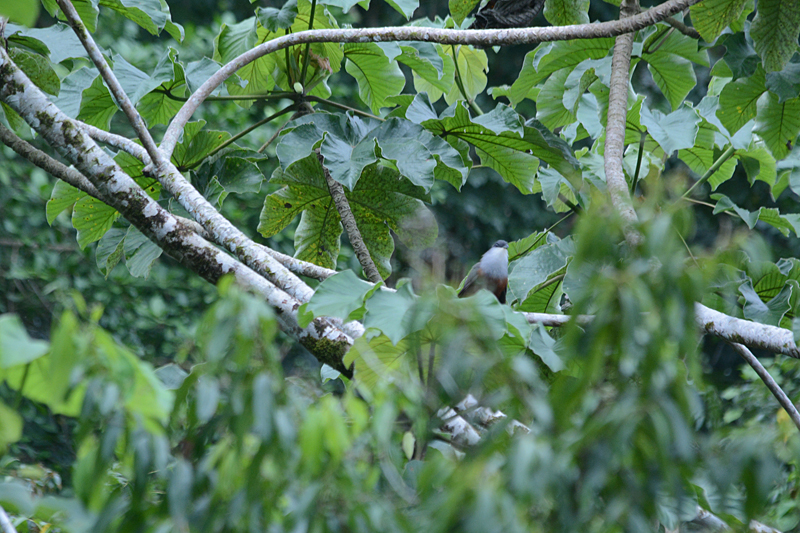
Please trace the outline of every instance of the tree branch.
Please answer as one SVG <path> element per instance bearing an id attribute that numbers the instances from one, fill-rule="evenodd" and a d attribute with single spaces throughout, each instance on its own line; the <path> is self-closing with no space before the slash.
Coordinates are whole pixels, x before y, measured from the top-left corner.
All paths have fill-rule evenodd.
<path id="1" fill-rule="evenodd" d="M 800 414 L 793 403 L 760 362 L 752 353 L 748 348 L 738 343 L 729 343 L 754 370 L 787 413 L 796 427 L 800 430 Z"/>
<path id="2" fill-rule="evenodd" d="M 1 505 L 0 508 L 0 527 L 2 527 L 2 533 L 16 533 L 16 529 L 11 522 L 8 516 Z"/>
<path id="3" fill-rule="evenodd" d="M 86 123 L 76 120 L 75 122 L 93 139 L 128 153 L 141 161 L 147 166 L 152 165 L 152 160 L 144 147 L 125 137 L 101 129 Z"/>
<path id="4" fill-rule="evenodd" d="M 151 159 L 155 162 L 160 160 L 160 153 L 144 121 L 132 103 L 114 74 L 88 31 L 84 25 L 70 0 L 56 0 L 63 13 L 103 78 L 110 91 L 123 111 Z"/>
<path id="5" fill-rule="evenodd" d="M 694 308 L 696 325 L 702 330 L 732 343 L 737 343 L 753 348 L 761 349 L 795 358 L 800 359 L 800 349 L 795 343 L 792 331 L 782 328 L 754 322 L 730 316 L 707 307 L 699 303 L 695 303 Z M 540 323 L 549 327 L 560 327 L 577 318 L 578 324 L 587 324 L 595 318 L 591 315 L 581 315 L 577 316 L 558 314 L 532 313 L 524 312 L 524 316 L 529 323 Z"/>
<path id="6" fill-rule="evenodd" d="M 700 40 L 701 36 L 698 31 L 691 27 L 671 17 L 667 17 L 663 21 L 681 33 L 693 39 Z"/>
<path id="7" fill-rule="evenodd" d="M 316 319 L 304 329 L 299 326 L 297 312 L 300 302 L 204 239 L 149 197 L 133 179 L 71 119 L 56 107 L 27 77 L 11 60 L 4 48 L 0 47 L 0 99 L 12 108 L 52 146 L 58 150 L 90 181 L 103 197 L 103 201 L 117 210 L 133 225 L 171 256 L 211 283 L 217 283 L 225 274 L 233 274 L 240 285 L 261 295 L 269 305 L 276 309 L 279 323 L 284 331 L 293 336 L 321 361 L 350 377 L 353 371 L 343 366 L 342 357 L 352 344 L 352 338 L 339 329 L 333 321 L 325 318 Z M 277 265 L 276 261 L 261 250 L 253 246 L 261 254 Z"/>
<path id="8" fill-rule="evenodd" d="M 31 145 L 19 137 L 11 130 L 0 124 L 0 141 L 7 145 L 19 155 L 50 174 L 64 181 L 70 185 L 101 201 L 105 202 L 103 194 L 82 174 L 73 168 L 67 166 Z"/>
<path id="9" fill-rule="evenodd" d="M 373 283 L 377 283 L 383 280 L 377 269 L 375 264 L 371 257 L 368 249 L 364 242 L 351 210 L 342 185 L 333 179 L 324 164 L 324 157 L 319 153 L 317 153 L 330 193 L 338 212 L 351 244 L 367 278 Z"/>
<path id="10" fill-rule="evenodd" d="M 641 241 L 641 235 L 629 226 L 639 219 L 634 211 L 622 164 L 624 149 L 624 142 L 628 105 L 629 73 L 633 39 L 633 33 L 617 36 L 614 48 L 612 61 L 604 154 L 606 182 L 611 200 L 614 207 L 630 229 L 626 229 L 626 239 L 632 246 Z M 620 21 L 633 17 L 638 10 L 638 0 L 623 0 L 620 9 Z"/>
<path id="11" fill-rule="evenodd" d="M 451 30 L 412 26 L 379 28 L 311 30 L 289 34 L 263 43 L 233 59 L 208 79 L 189 97 L 170 124 L 162 140 L 161 149 L 166 156 L 170 156 L 184 127 L 201 103 L 221 84 L 241 67 L 265 55 L 288 47 L 311 42 L 342 42 L 424 41 L 445 44 L 468 44 L 490 47 L 497 45 L 528 44 L 559 40 L 586 39 L 621 35 L 643 29 L 683 10 L 701 0 L 671 0 L 627 19 L 601 23 L 561 26 L 483 30 Z"/>
<path id="12" fill-rule="evenodd" d="M 795 343 L 792 331 L 782 328 L 754 322 L 733 317 L 707 307 L 699 303 L 695 303 L 695 322 L 706 332 L 712 334 L 732 343 L 742 344 L 751 348 L 763 349 L 774 353 L 778 353 L 800 359 L 800 349 Z"/>

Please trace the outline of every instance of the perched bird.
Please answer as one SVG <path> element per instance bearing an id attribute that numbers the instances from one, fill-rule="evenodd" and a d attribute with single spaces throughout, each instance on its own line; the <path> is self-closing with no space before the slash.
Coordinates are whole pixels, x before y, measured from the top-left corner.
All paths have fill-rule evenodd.
<path id="1" fill-rule="evenodd" d="M 474 22 L 469 29 L 518 28 L 529 27 L 544 5 L 545 0 L 490 0 L 485 6 L 476 13 Z"/>
<path id="2" fill-rule="evenodd" d="M 459 297 L 472 295 L 480 289 L 486 289 L 493 293 L 501 303 L 506 303 L 506 292 L 508 277 L 508 242 L 499 239 L 482 257 L 479 263 L 473 266 L 463 283 L 463 287 L 458 294 Z"/>

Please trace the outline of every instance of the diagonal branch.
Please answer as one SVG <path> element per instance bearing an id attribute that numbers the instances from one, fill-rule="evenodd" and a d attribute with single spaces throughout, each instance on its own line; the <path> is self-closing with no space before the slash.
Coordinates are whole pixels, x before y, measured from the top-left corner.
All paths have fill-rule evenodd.
<path id="1" fill-rule="evenodd" d="M 216 284 L 224 275 L 233 274 L 240 285 L 261 295 L 269 305 L 277 310 L 279 324 L 284 331 L 294 337 L 320 360 L 350 377 L 353 372 L 342 363 L 343 355 L 353 343 L 352 337 L 344 333 L 334 321 L 324 318 L 316 319 L 305 328 L 299 327 L 297 311 L 301 302 L 207 241 L 151 198 L 132 178 L 71 119 L 56 107 L 11 60 L 4 48 L 0 47 L 0 100 L 10 106 L 50 144 L 77 168 L 104 197 L 103 201 L 117 210 L 133 225 L 171 256 L 209 282 Z"/>
<path id="2" fill-rule="evenodd" d="M 796 427 L 800 430 L 800 414 L 794 404 L 772 377 L 766 369 L 748 348 L 738 343 L 730 343 L 733 348 L 737 351 L 754 370 L 787 413 Z"/>
<path id="3" fill-rule="evenodd" d="M 54 176 L 64 181 L 70 185 L 101 201 L 107 203 L 104 199 L 104 195 L 80 172 L 64 164 L 38 149 L 19 137 L 11 130 L 0 124 L 0 141 L 7 145 L 19 155 Z"/>
<path id="4" fill-rule="evenodd" d="M 63 13 L 100 73 L 107 86 L 126 116 L 150 157 L 154 161 L 158 161 L 160 156 L 157 146 L 141 116 L 135 108 L 103 56 L 70 0 L 56 0 Z"/>
<path id="5" fill-rule="evenodd" d="M 600 23 L 553 27 L 516 28 L 485 30 L 453 30 L 422 27 L 401 27 L 311 30 L 289 34 L 263 43 L 235 58 L 221 68 L 196 90 L 184 104 L 169 126 L 162 140 L 161 149 L 167 157 L 171 154 L 185 125 L 200 105 L 221 84 L 241 67 L 265 55 L 292 46 L 314 42 L 341 42 L 422 41 L 461 45 L 469 44 L 490 47 L 497 45 L 528 44 L 559 40 L 587 39 L 622 35 L 643 29 L 683 10 L 701 0 L 670 0 L 639 14 L 622 20 Z"/>
<path id="6" fill-rule="evenodd" d="M 367 278 L 373 283 L 377 283 L 383 281 L 381 277 L 357 226 L 356 222 L 345 194 L 343 186 L 332 178 L 328 170 L 324 165 L 324 157 L 319 153 L 317 153 L 328 187 L 330 193 L 338 212 L 351 244 Z"/>
<path id="7" fill-rule="evenodd" d="M 0 530 L 4 533 L 16 533 L 16 528 L 14 527 L 4 509 L 0 505 Z"/>

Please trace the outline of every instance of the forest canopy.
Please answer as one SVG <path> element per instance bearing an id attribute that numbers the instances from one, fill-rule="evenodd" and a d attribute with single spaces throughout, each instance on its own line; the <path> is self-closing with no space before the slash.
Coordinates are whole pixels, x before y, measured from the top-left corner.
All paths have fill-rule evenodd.
<path id="1" fill-rule="evenodd" d="M 564 0 L 303 0 L 235 2 L 148 0 L 0 0 L 0 222 L 0 533 L 29 531 L 720 531 L 800 531 L 800 415 L 795 404 L 800 398 L 800 150 L 800 5 L 774 0 L 673 0 L 664 2 Z"/>

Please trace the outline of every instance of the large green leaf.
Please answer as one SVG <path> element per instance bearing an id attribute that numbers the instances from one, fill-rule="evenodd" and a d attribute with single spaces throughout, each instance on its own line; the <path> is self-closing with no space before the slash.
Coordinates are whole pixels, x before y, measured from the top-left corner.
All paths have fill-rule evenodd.
<path id="1" fill-rule="evenodd" d="M 130 226 L 124 240 L 123 249 L 126 261 L 126 265 L 131 275 L 135 277 L 147 277 L 153 263 L 162 253 L 162 249 L 134 227 Z"/>
<path id="2" fill-rule="evenodd" d="M 484 50 L 458 45 L 443 46 L 445 54 L 449 55 L 456 63 L 455 75 L 456 79 L 449 91 L 445 92 L 445 100 L 449 105 L 466 97 L 467 101 L 472 101 L 483 92 L 487 84 L 488 58 Z M 463 94 L 459 85 L 458 80 L 465 94 Z"/>
<path id="3" fill-rule="evenodd" d="M 414 12 L 419 6 L 419 0 L 385 0 L 389 5 L 405 17 L 407 20 L 410 19 Z"/>
<path id="4" fill-rule="evenodd" d="M 354 189 L 345 191 L 358 228 L 381 275 L 385 277 L 391 272 L 390 258 L 394 248 L 390 230 L 409 246 L 416 248 L 432 245 L 438 231 L 435 220 L 419 198 L 425 198 L 424 191 L 405 180 L 398 179 L 398 173 L 390 168 L 372 164 L 366 168 Z M 339 240 L 342 230 L 340 219 L 329 192 L 319 160 L 314 154 L 293 164 L 287 170 L 276 169 L 269 183 L 286 186 L 267 196 L 261 215 L 258 231 L 265 236 L 272 236 L 279 232 L 301 212 L 303 217 L 295 234 L 296 257 L 333 269 L 339 252 Z"/>
<path id="5" fill-rule="evenodd" d="M 762 207 L 755 211 L 750 211 L 740 207 L 732 202 L 730 198 L 722 194 L 711 194 L 711 198 L 717 201 L 713 213 L 715 214 L 726 211 L 731 210 L 737 214 L 748 226 L 751 230 L 755 227 L 756 223 L 760 221 L 769 224 L 779 230 L 784 236 L 788 236 L 791 231 L 794 231 L 795 235 L 800 236 L 800 214 L 781 214 L 778 209 Z"/>
<path id="6" fill-rule="evenodd" d="M 752 281 L 749 279 L 738 288 L 745 301 L 743 311 L 746 318 L 758 322 L 776 326 L 779 325 L 784 315 L 789 311 L 791 307 L 789 303 L 792 293 L 793 287 L 788 284 L 784 286 L 780 292 L 768 301 L 764 302 L 755 291 L 752 285 Z M 795 281 L 795 291 L 797 289 Z"/>
<path id="7" fill-rule="evenodd" d="M 730 35 L 725 35 L 719 40 L 725 44 L 726 51 L 722 62 L 718 62 L 714 65 L 713 72 L 715 76 L 731 77 L 735 80 L 742 77 L 749 77 L 753 75 L 757 67 L 762 66 L 760 58 L 752 46 L 752 41 L 746 37 L 743 33 L 739 32 Z M 726 65 L 730 72 L 725 72 Z"/>
<path id="8" fill-rule="evenodd" d="M 739 17 L 748 0 L 705 0 L 695 4 L 691 8 L 691 15 L 694 26 L 706 42 L 712 43 L 729 24 Z"/>
<path id="9" fill-rule="evenodd" d="M 693 147 L 699 130 L 701 118 L 694 109 L 688 106 L 683 106 L 669 115 L 665 115 L 656 109 L 651 110 L 646 106 L 642 106 L 641 113 L 641 124 L 646 127 L 649 135 L 653 137 L 668 155 L 677 150 Z"/>
<path id="10" fill-rule="evenodd" d="M 318 146 L 332 178 L 351 189 L 356 185 L 366 167 L 380 161 L 388 161 L 397 168 L 399 172 L 413 183 L 429 190 L 437 177 L 448 181 L 459 187 L 466 178 L 467 170 L 462 157 L 456 149 L 436 138 L 423 127 L 410 121 L 395 117 L 381 123 L 349 115 L 336 115 L 318 113 L 300 118 L 293 124 L 301 124 L 282 137 L 276 151 L 284 169 L 305 156 Z"/>
<path id="11" fill-rule="evenodd" d="M 414 74 L 437 86 L 440 91 L 448 90 L 453 82 L 453 77 L 454 67 L 451 63 L 451 67 L 448 78 L 445 69 L 445 61 L 440 54 L 440 49 L 434 43 L 420 42 L 415 42 L 411 43 L 404 43 L 400 46 L 401 54 L 395 59 L 399 62 L 403 63 L 412 69 Z"/>
<path id="12" fill-rule="evenodd" d="M 256 10 L 257 18 L 262 26 L 273 32 L 291 27 L 298 13 L 297 0 L 288 0 L 279 8 L 269 7 L 263 8 L 259 6 Z"/>
<path id="13" fill-rule="evenodd" d="M 719 99 L 719 109 L 715 113 L 730 134 L 734 134 L 746 123 L 756 117 L 759 97 L 766 91 L 766 79 L 764 69 L 759 66 L 751 77 L 737 80 L 727 84 L 722 90 Z"/>
<path id="14" fill-rule="evenodd" d="M 550 0 L 545 3 L 544 12 L 545 18 L 554 26 L 560 26 L 576 24 L 589 24 L 589 19 L 588 12 L 590 0 Z"/>
<path id="15" fill-rule="evenodd" d="M 6 0 L 0 1 L 0 15 L 13 22 L 22 24 L 26 26 L 34 26 L 39 15 L 40 6 L 39 2 L 34 1 Z M 5 443 L 0 435 L 0 449 L 4 448 Z"/>
<path id="16" fill-rule="evenodd" d="M 251 17 L 239 23 L 228 25 L 223 24 L 214 41 L 215 46 L 213 59 L 221 63 L 226 63 L 264 41 L 267 30 L 257 26 L 255 18 Z M 275 85 L 273 74 L 276 65 L 275 54 L 269 54 L 259 58 L 239 69 L 236 78 L 229 78 L 226 83 L 229 94 L 238 96 L 257 94 L 262 94 L 273 89 Z M 239 104 L 245 107 L 250 105 L 252 101 L 240 101 Z"/>
<path id="17" fill-rule="evenodd" d="M 696 41 L 677 32 L 673 32 L 656 46 L 654 52 L 642 55 L 648 64 L 648 68 L 656 84 L 670 103 L 673 110 L 678 108 L 689 93 L 696 86 L 696 78 L 692 64 L 692 61 L 708 66 L 708 57 L 706 51 L 698 52 Z M 650 44 L 648 39 L 644 46 Z"/>
<path id="18" fill-rule="evenodd" d="M 165 11 L 159 0 L 99 0 L 99 5 L 110 8 L 136 23 L 153 35 L 157 35 L 167 24 L 170 20 L 168 7 Z M 171 31 L 170 34 L 178 40 L 180 40 Z"/>
<path id="19" fill-rule="evenodd" d="M 200 164 L 209 154 L 214 149 L 231 137 L 230 133 L 222 131 L 204 130 L 205 121 L 189 122 L 184 128 L 182 141 L 176 145 L 171 158 L 173 163 L 180 169 L 190 169 Z"/>
<path id="20" fill-rule="evenodd" d="M 678 155 L 679 159 L 688 165 L 690 169 L 699 175 L 703 175 L 709 169 L 721 152 L 696 145 L 686 149 L 679 150 Z M 717 189 L 720 185 L 728 180 L 732 177 L 737 165 L 737 158 L 730 158 L 715 172 L 709 177 L 708 182 L 711 187 L 712 191 Z"/>
<path id="21" fill-rule="evenodd" d="M 76 118 L 104 130 L 108 130 L 111 119 L 118 109 L 117 105 L 110 93 L 103 83 L 102 77 L 98 75 L 87 89 L 83 90 L 80 105 L 80 112 Z"/>
<path id="22" fill-rule="evenodd" d="M 748 149 L 741 150 L 737 150 L 737 155 L 742 163 L 751 184 L 757 180 L 765 182 L 771 188 L 775 185 L 777 176 L 776 160 L 772 154 L 760 143 L 754 143 L 754 146 Z"/>
<path id="23" fill-rule="evenodd" d="M 58 179 L 53 189 L 51 196 L 46 205 L 46 215 L 48 223 L 52 225 L 54 220 L 61 212 L 74 205 L 76 201 L 87 195 L 78 189 Z"/>
<path id="24" fill-rule="evenodd" d="M 140 97 L 137 107 L 143 118 L 151 125 L 160 124 L 167 125 L 181 107 L 182 102 L 174 97 L 185 97 L 186 87 L 186 76 L 183 66 L 178 60 L 177 51 L 169 47 L 162 56 L 150 77 L 146 86 L 153 88 L 146 94 L 142 91 L 137 91 Z M 154 82 L 160 82 L 157 86 Z"/>
<path id="25" fill-rule="evenodd" d="M 767 72 L 780 71 L 797 50 L 798 32 L 800 28 L 800 6 L 797 2 L 781 0 L 759 0 L 757 13 L 750 27 L 750 35 L 754 42 L 754 47 L 762 59 L 764 68 Z"/>
<path id="26" fill-rule="evenodd" d="M 374 293 L 366 300 L 366 312 L 364 320 L 364 327 L 378 329 L 392 341 L 395 345 L 412 332 L 424 326 L 431 315 L 429 310 L 416 307 L 417 297 L 413 292 L 410 283 L 405 283 L 396 292 L 384 291 L 378 291 Z M 422 311 L 422 317 L 418 316 Z"/>
<path id="27" fill-rule="evenodd" d="M 49 342 L 30 338 L 19 316 L 11 314 L 2 314 L 0 318 L 0 376 L 2 376 L 2 370 L 29 363 L 45 355 L 49 349 Z"/>
<path id="28" fill-rule="evenodd" d="M 8 445 L 18 441 L 22 437 L 23 421 L 22 417 L 15 411 L 0 401 L 0 451 L 5 452 Z M 1 8 L 0 13 L 7 15 Z"/>
<path id="29" fill-rule="evenodd" d="M 306 311 L 310 312 L 314 317 L 327 316 L 339 318 L 345 321 L 349 320 L 360 319 L 363 313 L 364 301 L 370 294 L 379 288 L 379 286 L 359 279 L 351 270 L 345 270 L 326 279 L 317 287 L 311 299 L 306 306 Z M 360 313 L 354 313 L 359 310 L 363 311 Z"/>
<path id="30" fill-rule="evenodd" d="M 456 24 L 460 25 L 469 14 L 480 2 L 480 0 L 449 0 L 449 11 Z"/>
<path id="31" fill-rule="evenodd" d="M 555 129 L 570 124 L 575 121 L 575 116 L 571 111 L 565 107 L 562 97 L 566 91 L 565 84 L 570 74 L 570 70 L 566 69 L 562 69 L 551 75 L 545 82 L 541 90 L 536 99 L 537 103 L 537 111 L 536 118 L 548 128 Z"/>
<path id="32" fill-rule="evenodd" d="M 574 254 L 574 246 L 571 239 L 566 239 L 541 245 L 520 260 L 514 262 L 508 279 L 510 293 L 513 298 L 525 303 L 533 290 L 545 282 L 555 273 L 563 269 Z"/>
<path id="33" fill-rule="evenodd" d="M 77 241 L 82 250 L 89 244 L 97 241 L 110 229 L 114 222 L 119 217 L 119 213 L 112 207 L 92 197 L 86 196 L 76 202 L 72 214 L 72 222 L 73 226 L 77 231 Z"/>
<path id="34" fill-rule="evenodd" d="M 374 43 L 347 43 L 344 48 L 344 54 L 347 61 L 345 67 L 347 72 L 357 80 L 359 88 L 359 96 L 375 113 L 379 112 L 380 108 L 388 106 L 386 98 L 400 94 L 405 84 L 405 77 L 396 62 L 389 59 L 378 45 Z"/>
<path id="35" fill-rule="evenodd" d="M 455 83 L 455 64 L 451 55 L 447 54 L 442 45 L 432 44 L 433 49 L 436 53 L 434 58 L 429 49 L 415 47 L 419 54 L 407 50 L 405 46 L 401 47 L 403 53 L 397 60 L 412 67 L 414 86 L 418 94 L 426 93 L 432 102 L 436 102 L 443 95 L 451 90 Z M 421 44 L 431 44 L 429 43 L 417 43 Z"/>
<path id="36" fill-rule="evenodd" d="M 475 146 L 483 164 L 497 171 L 504 180 L 514 185 L 524 193 L 535 192 L 535 176 L 539 161 L 529 151 L 543 148 L 533 131 L 530 139 L 520 135 L 518 127 L 509 127 L 507 118 L 500 119 L 498 115 L 507 115 L 513 111 L 501 104 L 491 112 L 472 120 L 464 102 L 460 103 L 444 111 L 440 118 L 425 118 L 431 115 L 422 99 L 416 98 L 406 113 L 411 120 L 422 120 L 422 125 L 430 131 L 448 141 L 452 138 L 463 140 Z"/>
<path id="37" fill-rule="evenodd" d="M 512 105 L 516 105 L 529 95 L 529 93 L 534 86 L 554 72 L 561 69 L 572 69 L 586 59 L 601 59 L 607 56 L 614 44 L 614 38 L 604 38 L 569 41 L 563 41 L 542 44 L 527 54 L 523 62 L 523 66 L 517 79 L 512 85 L 509 96 Z"/>
<path id="38" fill-rule="evenodd" d="M 779 97 L 779 103 L 795 98 L 800 94 L 800 55 L 795 54 L 790 62 L 787 63 L 781 71 L 769 72 L 766 75 L 766 88 Z"/>
<path id="39" fill-rule="evenodd" d="M 9 55 L 14 62 L 28 77 L 35 85 L 45 92 L 52 95 L 58 95 L 60 88 L 60 81 L 58 76 L 53 69 L 49 60 L 40 54 L 14 47 L 8 50 Z"/>
<path id="40" fill-rule="evenodd" d="M 124 243 L 126 232 L 120 228 L 112 228 L 104 234 L 98 243 L 95 253 L 98 268 L 107 279 L 108 276 L 124 255 Z"/>
<path id="41" fill-rule="evenodd" d="M 797 136 L 800 131 L 800 98 L 796 97 L 781 103 L 778 96 L 768 91 L 758 99 L 756 122 L 753 131 L 762 138 L 776 159 L 782 159 L 787 155 Z"/>

